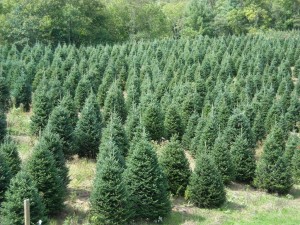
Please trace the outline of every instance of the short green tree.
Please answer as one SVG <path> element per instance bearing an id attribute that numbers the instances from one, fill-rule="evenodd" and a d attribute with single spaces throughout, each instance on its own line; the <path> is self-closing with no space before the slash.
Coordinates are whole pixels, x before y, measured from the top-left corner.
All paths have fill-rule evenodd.
<path id="1" fill-rule="evenodd" d="M 86 100 L 79 119 L 75 128 L 74 133 L 76 144 L 77 152 L 79 156 L 83 157 L 83 156 L 92 158 L 96 158 L 96 155 L 98 152 L 100 142 L 102 125 L 102 119 L 99 107 L 96 101 L 95 95 L 92 92 Z"/>
<path id="2" fill-rule="evenodd" d="M 39 141 L 37 149 L 38 148 L 48 150 L 52 153 L 55 161 L 55 165 L 58 171 L 59 175 L 63 180 L 65 189 L 66 189 L 68 184 L 69 184 L 68 168 L 67 168 L 63 151 L 63 147 L 62 142 L 59 135 L 50 131 L 47 131 L 43 132 L 42 136 Z"/>
<path id="3" fill-rule="evenodd" d="M 195 169 L 191 177 L 190 183 L 187 190 L 187 197 L 198 207 L 209 208 L 213 208 L 220 207 L 226 200 L 226 194 L 223 182 L 220 174 L 211 156 L 203 153 L 198 156 Z"/>
<path id="4" fill-rule="evenodd" d="M 264 189 L 271 193 L 275 192 L 281 194 L 288 193 L 291 188 L 293 184 L 291 170 L 287 159 L 284 155 L 285 142 L 284 137 L 284 132 L 281 126 L 277 122 L 272 129 L 271 133 L 268 135 L 264 145 L 263 152 L 256 171 L 255 185 L 260 188 Z"/>
<path id="5" fill-rule="evenodd" d="M 170 212 L 171 208 L 169 197 L 167 190 L 167 180 L 158 163 L 156 154 L 150 142 L 146 139 L 145 135 L 142 135 L 138 142 L 131 146 L 132 150 L 127 161 L 127 167 L 125 171 L 125 180 L 128 187 L 130 202 L 133 208 L 133 218 L 140 218 L 154 220 L 160 217 L 165 217 Z"/>
<path id="6" fill-rule="evenodd" d="M 12 96 L 16 107 L 20 107 L 21 105 L 22 104 L 25 111 L 29 111 L 30 110 L 31 96 L 31 86 L 29 81 L 27 77 L 23 72 L 17 79 L 14 83 L 11 93 Z"/>
<path id="7" fill-rule="evenodd" d="M 5 191 L 6 191 L 8 187 L 12 176 L 10 168 L 7 162 L 5 157 L 1 151 L 0 154 L 0 206 L 4 198 Z"/>
<path id="8" fill-rule="evenodd" d="M 163 148 L 160 158 L 160 163 L 165 174 L 167 178 L 168 182 L 169 189 L 172 194 L 178 196 L 183 196 L 187 187 L 191 173 L 190 166 L 189 168 L 189 163 L 181 146 L 179 141 L 177 140 L 177 136 L 173 136 L 170 141 Z"/>
<path id="9" fill-rule="evenodd" d="M 237 136 L 235 141 L 232 145 L 230 150 L 233 164 L 235 169 L 235 180 L 237 181 L 244 182 L 248 182 L 246 183 L 252 182 L 255 175 L 256 163 L 255 157 L 255 153 L 253 149 L 249 147 L 249 143 L 242 132 L 241 134 Z"/>
<path id="10" fill-rule="evenodd" d="M 179 105 L 177 105 L 174 103 L 173 102 L 168 108 L 166 112 L 164 121 L 165 133 L 167 139 L 170 139 L 172 136 L 177 134 L 179 139 L 182 137 L 184 130 L 180 115 L 178 111 Z"/>
<path id="11" fill-rule="evenodd" d="M 50 215 L 60 211 L 63 207 L 64 200 L 66 194 L 63 182 L 63 179 L 59 175 L 53 155 L 48 149 L 44 149 L 41 145 L 37 145 L 34 149 L 33 153 L 26 166 L 26 168 L 29 174 L 36 183 L 37 188 L 42 197 L 42 202 L 44 203 L 46 211 L 45 212 Z"/>
<path id="12" fill-rule="evenodd" d="M 4 77 L 2 75 L 0 71 L 0 110 L 2 109 L 4 111 L 8 110 L 9 106 L 10 95 L 10 91 L 8 83 Z"/>
<path id="13" fill-rule="evenodd" d="M 11 139 L 10 137 L 6 137 L 4 141 L 0 146 L 0 154 L 4 154 L 3 155 L 11 171 L 11 175 L 14 176 L 21 170 L 21 160 L 18 151 L 16 142 Z"/>
<path id="14" fill-rule="evenodd" d="M 1 224 L 6 225 L 18 224 L 19 225 L 24 224 L 24 210 L 23 203 L 24 199 L 30 199 L 30 216 L 32 223 L 36 224 L 40 219 L 43 224 L 48 224 L 48 220 L 45 213 L 45 207 L 37 190 L 36 185 L 29 174 L 21 170 L 11 181 L 8 189 L 5 195 L 5 200 L 1 206 Z"/>
<path id="15" fill-rule="evenodd" d="M 298 184 L 300 183 L 300 144 L 298 144 L 297 148 L 294 153 L 293 157 L 291 161 L 291 166 L 292 176 L 295 183 Z"/>
<path id="16" fill-rule="evenodd" d="M 7 127 L 6 116 L 3 110 L 0 109 L 0 144 L 3 141 L 6 135 L 7 131 Z"/>
<path id="17" fill-rule="evenodd" d="M 225 138 L 225 136 L 220 133 L 216 139 L 212 150 L 212 154 L 213 158 L 222 178 L 223 183 L 226 185 L 230 183 L 235 177 L 235 173 L 234 166 L 230 152 L 230 149 L 228 144 Z"/>
<path id="18" fill-rule="evenodd" d="M 129 198 L 127 190 L 123 178 L 123 173 L 124 169 L 118 157 L 120 157 L 120 153 L 116 152 L 112 143 L 109 149 L 104 150 L 110 151 L 98 158 L 96 176 L 94 181 L 93 188 L 90 199 L 91 205 L 91 211 L 92 215 L 91 219 L 94 224 L 100 224 L 125 225 L 129 223 L 131 208 L 129 205 Z"/>

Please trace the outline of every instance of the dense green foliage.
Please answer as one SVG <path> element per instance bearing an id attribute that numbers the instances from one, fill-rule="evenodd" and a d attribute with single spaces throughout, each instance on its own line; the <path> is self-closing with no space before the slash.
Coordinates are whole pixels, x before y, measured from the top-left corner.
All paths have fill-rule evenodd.
<path id="1" fill-rule="evenodd" d="M 7 162 L 6 163 L 6 159 L 2 153 L 0 153 L 0 204 L 1 204 L 4 198 L 5 191 L 6 191 L 9 185 L 11 177 L 12 177 L 11 171 L 9 166 Z"/>
<path id="2" fill-rule="evenodd" d="M 171 208 L 169 197 L 167 190 L 167 180 L 161 168 L 160 168 L 156 154 L 151 144 L 146 139 L 144 134 L 138 141 L 138 142 L 132 145 L 132 149 L 127 162 L 125 173 L 125 180 L 128 187 L 128 191 L 130 198 L 130 203 L 132 206 L 133 214 L 133 218 L 141 218 L 145 219 L 158 220 L 159 217 L 165 217 L 170 212 Z"/>
<path id="3" fill-rule="evenodd" d="M 4 141 L 0 146 L 0 154 L 3 154 L 4 158 L 10 169 L 12 177 L 13 176 L 15 176 L 21 169 L 21 160 L 18 151 L 17 143 L 10 138 L 11 137 L 6 137 Z"/>
<path id="4" fill-rule="evenodd" d="M 90 197 L 92 217 L 91 219 L 94 224 L 109 224 L 122 225 L 128 224 L 129 219 L 131 219 L 131 208 L 129 204 L 129 198 L 126 185 L 125 187 L 124 178 L 123 180 L 124 162 L 122 163 L 121 154 L 111 141 L 108 140 L 106 144 L 108 148 L 104 148 L 100 150 L 107 152 L 105 154 L 101 154 L 98 158 L 96 176 L 94 181 L 93 190 Z"/>
<path id="5" fill-rule="evenodd" d="M 20 225 L 24 224 L 24 208 L 23 203 L 24 199 L 30 199 L 30 217 L 32 222 L 37 223 L 40 219 L 43 224 L 48 224 L 48 220 L 45 214 L 45 207 L 42 201 L 34 182 L 30 176 L 24 171 L 20 171 L 12 180 L 6 193 L 5 194 L 5 200 L 2 204 L 1 211 L 1 224 L 5 225 L 9 225 L 13 224 Z"/>
<path id="6" fill-rule="evenodd" d="M 187 196 L 196 206 L 206 208 L 213 208 L 221 206 L 226 200 L 226 194 L 224 186 L 222 180 L 222 178 L 218 170 L 216 165 L 213 160 L 212 157 L 204 153 L 199 155 L 196 162 L 196 166 L 191 178 L 190 184 L 187 191 Z"/>
<path id="7" fill-rule="evenodd" d="M 171 193 L 176 196 L 183 196 L 187 187 L 191 173 L 191 171 L 189 167 L 189 163 L 181 146 L 179 141 L 176 140 L 177 136 L 173 136 L 163 149 L 160 158 L 160 163 L 168 181 L 168 186 Z"/>
<path id="8" fill-rule="evenodd" d="M 44 203 L 45 207 L 45 212 L 50 215 L 59 212 L 63 208 L 64 198 L 66 189 L 64 186 L 63 178 L 58 175 L 60 175 L 58 170 L 56 167 L 56 163 L 53 155 L 48 149 L 44 149 L 42 145 L 37 145 L 33 153 L 26 166 L 26 168 L 29 174 L 36 183 L 36 186 L 42 198 L 42 202 Z"/>

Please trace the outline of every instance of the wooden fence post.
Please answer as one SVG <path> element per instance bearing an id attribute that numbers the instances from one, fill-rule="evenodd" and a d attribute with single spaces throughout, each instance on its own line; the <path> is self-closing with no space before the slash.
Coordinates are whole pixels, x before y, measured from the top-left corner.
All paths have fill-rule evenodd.
<path id="1" fill-rule="evenodd" d="M 30 204 L 29 199 L 25 199 L 24 202 L 24 213 L 25 225 L 30 225 Z"/>

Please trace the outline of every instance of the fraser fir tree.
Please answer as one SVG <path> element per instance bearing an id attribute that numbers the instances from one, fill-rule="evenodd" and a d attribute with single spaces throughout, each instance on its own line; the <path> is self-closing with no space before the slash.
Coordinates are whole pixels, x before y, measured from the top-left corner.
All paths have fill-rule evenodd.
<path id="1" fill-rule="evenodd" d="M 8 163 L 7 162 L 5 157 L 1 151 L 0 153 L 0 206 L 4 199 L 4 195 L 8 187 L 12 176 L 11 171 L 11 170 Z"/>
<path id="2" fill-rule="evenodd" d="M 126 135 L 127 135 L 128 141 L 130 141 L 133 139 L 135 132 L 136 134 L 137 128 L 140 124 L 140 120 L 141 120 L 140 116 L 140 112 L 139 108 L 138 108 L 134 105 L 133 105 L 131 110 L 129 110 L 129 113 L 126 120 L 124 127 Z"/>
<path id="3" fill-rule="evenodd" d="M 73 149 L 74 134 L 73 133 L 72 120 L 70 119 L 68 110 L 64 107 L 60 105 L 57 105 L 53 110 L 49 117 L 49 119 L 47 125 L 45 129 L 47 132 L 51 132 L 56 133 L 60 136 L 62 143 L 63 148 L 63 152 L 66 158 L 70 157 L 74 152 Z"/>
<path id="4" fill-rule="evenodd" d="M 83 76 L 79 82 L 76 88 L 75 93 L 74 101 L 76 106 L 76 108 L 78 111 L 82 111 L 81 110 L 84 105 L 86 98 L 88 97 L 91 90 L 91 83 L 87 76 Z"/>
<path id="5" fill-rule="evenodd" d="M 41 148 L 43 146 L 39 145 L 34 149 L 34 151 L 26 166 L 27 166 L 27 170 L 29 174 L 36 183 L 37 188 L 42 197 L 42 201 L 45 206 L 45 212 L 50 215 L 60 211 L 63 207 L 64 199 L 66 194 L 62 178 L 59 175 L 56 165 L 55 160 L 51 152 L 47 149 Z"/>
<path id="6" fill-rule="evenodd" d="M 158 141 L 163 137 L 164 131 L 163 121 L 163 117 L 160 106 L 159 105 L 157 102 L 152 102 L 145 106 L 145 111 L 142 111 L 142 124 L 145 128 L 147 133 L 148 133 L 150 138 L 153 140 Z"/>
<path id="7" fill-rule="evenodd" d="M 50 131 L 45 131 L 40 139 L 38 144 L 37 144 L 36 148 L 40 149 L 49 150 L 53 155 L 55 162 L 55 167 L 57 168 L 59 176 L 63 179 L 65 189 L 67 189 L 67 186 L 69 182 L 68 169 L 65 163 L 65 157 L 63 151 L 63 147 L 62 142 L 58 134 L 55 133 Z"/>
<path id="8" fill-rule="evenodd" d="M 3 156 L 10 169 L 12 177 L 13 176 L 15 176 L 21 169 L 21 160 L 18 153 L 17 145 L 10 137 L 6 137 L 4 141 L 0 146 L 0 154 L 3 154 Z"/>
<path id="9" fill-rule="evenodd" d="M 7 127 L 6 116 L 3 110 L 0 109 L 0 144 L 3 141 L 7 132 Z"/>
<path id="10" fill-rule="evenodd" d="M 284 155 L 286 158 L 289 164 L 290 164 L 294 155 L 297 150 L 298 147 L 300 147 L 300 138 L 296 135 L 298 134 L 290 134 L 286 143 Z"/>
<path id="11" fill-rule="evenodd" d="M 106 140 L 112 139 L 114 143 L 120 151 L 123 157 L 127 156 L 128 151 L 129 147 L 129 143 L 123 126 L 121 120 L 117 114 L 112 114 L 109 122 L 105 128 L 103 130 L 102 139 L 101 137 L 100 151 L 101 153 L 104 143 L 105 145 Z"/>
<path id="12" fill-rule="evenodd" d="M 285 141 L 284 138 L 284 132 L 281 126 L 277 123 L 273 128 L 270 134 L 268 135 L 264 145 L 263 152 L 262 156 L 259 162 L 256 172 L 255 185 L 260 188 L 264 189 L 271 193 L 275 192 L 281 194 L 288 193 L 292 186 L 293 185 L 291 172 L 289 164 L 284 154 Z"/>
<path id="13" fill-rule="evenodd" d="M 32 108 L 33 113 L 30 119 L 31 119 L 30 128 L 32 134 L 37 135 L 44 129 L 47 124 L 48 119 L 52 109 L 52 105 L 47 91 L 48 91 L 49 87 L 48 82 L 44 76 L 34 93 L 33 100 L 33 110 Z"/>
<path id="14" fill-rule="evenodd" d="M 144 133 L 135 144 L 131 146 L 130 154 L 127 163 L 127 167 L 125 171 L 125 180 L 128 188 L 130 199 L 130 204 L 132 205 L 133 213 L 133 218 L 141 218 L 145 219 L 156 220 L 160 217 L 164 217 L 169 214 L 171 207 L 169 197 L 167 190 L 167 181 L 165 176 L 158 163 L 156 154 L 151 144 L 147 140 Z"/>
<path id="15" fill-rule="evenodd" d="M 187 126 L 187 127 L 184 134 L 182 138 L 182 143 L 183 147 L 189 149 L 189 147 L 191 144 L 193 137 L 194 139 L 196 127 L 198 123 L 199 118 L 199 114 L 197 113 L 193 113 L 189 119 Z"/>
<path id="16" fill-rule="evenodd" d="M 11 94 L 12 96 L 16 107 L 20 107 L 21 105 L 22 104 L 25 111 L 29 111 L 30 110 L 31 96 L 31 87 L 30 83 L 28 79 L 24 73 L 22 73 L 17 79 L 14 83 L 13 88 Z"/>
<path id="17" fill-rule="evenodd" d="M 187 187 L 191 173 L 190 166 L 189 168 L 189 163 L 181 146 L 176 136 L 172 136 L 171 140 L 164 147 L 160 158 L 160 162 L 167 179 L 170 192 L 174 195 L 179 196 L 183 196 Z"/>
<path id="18" fill-rule="evenodd" d="M 118 87 L 118 82 L 114 82 L 109 89 L 107 95 L 105 99 L 103 111 L 103 116 L 105 121 L 107 121 L 109 120 L 112 113 L 114 113 L 118 114 L 124 124 L 127 114 L 126 110 L 125 103 L 123 95 L 121 88 Z"/>
<path id="19" fill-rule="evenodd" d="M 0 69 L 0 110 L 7 111 L 9 107 L 10 93 L 9 85 L 5 78 L 6 77 L 3 77 L 1 73 L 2 73 L 1 68 Z"/>
<path id="20" fill-rule="evenodd" d="M 195 169 L 191 177 L 190 183 L 188 187 L 187 193 L 188 197 L 197 207 L 206 208 L 213 208 L 220 207 L 226 200 L 226 194 L 224 186 L 222 180 L 221 176 L 213 160 L 210 155 L 204 154 L 199 154 L 197 160 Z"/>
<path id="21" fill-rule="evenodd" d="M 226 185 L 230 183 L 230 181 L 234 180 L 235 176 L 234 163 L 233 165 L 232 157 L 230 153 L 230 149 L 228 145 L 227 141 L 224 136 L 220 132 L 219 134 L 215 141 L 212 151 L 212 155 L 218 170 L 220 173 L 223 183 Z"/>
<path id="22" fill-rule="evenodd" d="M 237 181 L 244 182 L 248 182 L 246 183 L 252 182 L 255 174 L 256 165 L 255 156 L 254 150 L 250 147 L 248 141 L 245 136 L 243 132 L 241 132 L 241 134 L 237 136 L 235 141 L 231 147 L 230 152 L 231 150 L 231 155 L 233 164 L 235 169 L 235 180 Z"/>
<path id="23" fill-rule="evenodd" d="M 108 151 L 107 153 L 98 158 L 96 176 L 94 182 L 93 188 L 90 199 L 91 203 L 91 211 L 92 215 L 91 219 L 94 224 L 101 224 L 124 225 L 128 224 L 131 216 L 131 208 L 129 204 L 129 198 L 127 190 L 123 178 L 123 172 L 124 170 L 119 158 L 121 153 L 116 152 L 113 143 L 110 148 L 104 149 Z"/>
<path id="24" fill-rule="evenodd" d="M 81 114 L 76 126 L 74 133 L 76 141 L 76 146 L 79 156 L 84 156 L 92 158 L 96 158 L 96 154 L 97 154 L 100 142 L 101 135 L 102 121 L 100 110 L 98 104 L 97 104 L 95 95 L 92 92 L 89 97 L 86 99 L 85 104 L 81 112 Z"/>
<path id="25" fill-rule="evenodd" d="M 42 201 L 34 182 L 30 176 L 24 171 L 20 171 L 11 181 L 8 189 L 5 195 L 5 200 L 1 206 L 1 224 L 5 225 L 9 225 L 13 224 L 20 225 L 24 224 L 24 210 L 23 203 L 24 199 L 30 199 L 30 218 L 33 223 L 37 223 L 40 219 L 43 224 L 48 224 L 48 220 L 45 213 L 45 207 Z"/>
<path id="26" fill-rule="evenodd" d="M 295 151 L 295 152 L 291 161 L 291 170 L 294 183 L 299 184 L 300 182 L 300 145 L 299 143 Z"/>
<path id="27" fill-rule="evenodd" d="M 180 140 L 182 136 L 184 131 L 183 128 L 183 126 L 180 115 L 178 111 L 178 105 L 177 107 L 175 103 L 172 103 L 168 108 L 165 115 L 164 123 L 166 138 L 169 139 L 174 135 L 178 135 L 178 137 Z"/>

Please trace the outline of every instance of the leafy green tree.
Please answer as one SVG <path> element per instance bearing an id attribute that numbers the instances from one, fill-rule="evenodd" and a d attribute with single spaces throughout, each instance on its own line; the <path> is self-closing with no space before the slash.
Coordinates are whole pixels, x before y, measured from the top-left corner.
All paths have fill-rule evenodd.
<path id="1" fill-rule="evenodd" d="M 31 86 L 28 79 L 24 73 L 22 73 L 17 79 L 14 83 L 14 85 L 11 92 L 12 97 L 16 107 L 18 107 L 22 104 L 24 108 L 25 111 L 29 111 L 30 110 L 31 96 Z"/>
<path id="2" fill-rule="evenodd" d="M 104 146 L 106 142 L 106 140 L 112 139 L 114 143 L 120 151 L 123 157 L 126 157 L 128 152 L 129 146 L 128 137 L 127 139 L 126 133 L 122 124 L 121 120 L 117 114 L 112 114 L 112 115 L 109 122 L 105 128 L 103 129 L 103 133 L 101 139 L 101 143 L 99 148 L 101 154 L 102 149 Z"/>
<path id="3" fill-rule="evenodd" d="M 96 101 L 95 95 L 92 92 L 89 97 L 86 99 L 85 104 L 81 112 L 81 114 L 74 131 L 75 138 L 79 156 L 86 156 L 91 158 L 95 158 L 98 151 L 99 146 L 101 137 L 102 119 L 99 107 Z"/>
<path id="4" fill-rule="evenodd" d="M 0 175 L 1 173 L 0 180 L 0 205 L 4 199 L 4 195 L 9 186 L 10 181 L 12 177 L 11 170 L 7 161 L 6 162 L 6 158 L 2 152 L 1 150 L 0 155 Z"/>
<path id="5" fill-rule="evenodd" d="M 225 140 L 225 136 L 220 133 L 219 134 L 215 141 L 212 151 L 212 155 L 218 170 L 220 173 L 223 183 L 226 185 L 230 183 L 230 181 L 234 180 L 235 176 L 235 170 L 232 158 L 228 144 L 226 138 Z"/>
<path id="6" fill-rule="evenodd" d="M 177 134 L 179 139 L 182 137 L 184 130 L 180 115 L 178 111 L 178 106 L 174 103 L 168 107 L 168 108 L 165 115 L 164 123 L 166 138 L 170 139 L 171 137 L 172 136 Z"/>
<path id="7" fill-rule="evenodd" d="M 4 112 L 2 112 L 4 111 L 0 109 L 0 144 L 3 141 L 7 132 L 7 127 L 6 116 Z"/>
<path id="8" fill-rule="evenodd" d="M 63 207 L 65 195 L 66 194 L 63 182 L 63 179 L 59 176 L 59 172 L 58 172 L 53 154 L 47 149 L 41 148 L 43 146 L 39 145 L 34 149 L 34 151 L 26 166 L 29 174 L 36 183 L 36 186 L 42 197 L 42 201 L 45 206 L 45 211 L 48 215 L 53 214 L 60 211 Z"/>
<path id="9" fill-rule="evenodd" d="M 237 181 L 244 182 L 248 182 L 248 183 L 253 181 L 255 175 L 256 163 L 254 150 L 250 147 L 248 142 L 243 133 L 241 133 L 236 139 L 232 146 L 231 145 L 230 153 L 231 151 L 231 156 L 235 171 L 235 180 Z"/>
<path id="10" fill-rule="evenodd" d="M 128 188 L 130 199 L 130 204 L 132 205 L 133 213 L 133 218 L 140 218 L 153 220 L 168 215 L 171 209 L 169 197 L 167 190 L 167 180 L 158 163 L 156 154 L 152 146 L 143 134 L 135 144 L 131 146 L 130 154 L 127 163 L 127 167 L 125 171 L 125 180 Z"/>
<path id="11" fill-rule="evenodd" d="M 3 225 L 20 224 L 20 225 L 24 223 L 24 210 L 23 203 L 24 199 L 30 199 L 30 217 L 32 222 L 37 223 L 40 219 L 43 224 L 48 224 L 48 219 L 45 213 L 45 207 L 39 194 L 35 183 L 29 174 L 21 170 L 11 181 L 8 189 L 5 194 L 5 200 L 1 206 L 1 222 Z"/>
<path id="12" fill-rule="evenodd" d="M 298 143 L 297 149 L 296 149 L 292 159 L 291 162 L 291 167 L 292 175 L 294 183 L 299 184 L 300 180 L 300 148 Z"/>
<path id="13" fill-rule="evenodd" d="M 114 82 L 109 89 L 107 95 L 105 99 L 103 111 L 103 116 L 105 121 L 109 121 L 110 117 L 113 112 L 118 114 L 122 121 L 124 123 L 126 119 L 127 113 L 125 105 L 125 102 L 121 88 L 118 87 L 118 82 Z"/>
<path id="14" fill-rule="evenodd" d="M 275 192 L 281 194 L 288 193 L 291 188 L 293 184 L 292 177 L 289 164 L 284 154 L 285 143 L 284 136 L 284 132 L 282 128 L 278 123 L 273 128 L 270 134 L 268 135 L 264 145 L 263 152 L 262 156 L 259 162 L 256 172 L 255 185 L 260 188 L 265 189 L 269 192 Z"/>
<path id="15" fill-rule="evenodd" d="M 33 96 L 32 109 L 33 113 L 30 119 L 31 119 L 30 128 L 32 134 L 37 135 L 44 129 L 47 124 L 48 120 L 50 114 L 52 109 L 52 105 L 48 95 L 48 91 L 49 87 L 48 82 L 44 76 L 43 78 L 39 84 Z"/>
<path id="16" fill-rule="evenodd" d="M 50 151 L 53 155 L 55 162 L 55 167 L 57 168 L 59 176 L 63 179 L 65 189 L 66 189 L 69 182 L 68 169 L 66 165 L 65 158 L 63 151 L 63 147 L 62 142 L 59 135 L 55 133 L 48 130 L 47 130 L 45 131 L 44 131 L 36 147 L 36 148 Z"/>
<path id="17" fill-rule="evenodd" d="M 129 198 L 127 188 L 124 181 L 123 176 L 123 166 L 120 162 L 120 155 L 115 148 L 112 141 L 108 149 L 104 149 L 108 151 L 99 158 L 98 157 L 96 176 L 94 181 L 93 190 L 90 197 L 92 218 L 91 219 L 93 223 L 100 224 L 128 224 L 131 216 L 131 208 L 129 204 Z"/>
<path id="18" fill-rule="evenodd" d="M 181 146 L 176 136 L 172 136 L 171 140 L 164 147 L 161 154 L 160 159 L 160 163 L 168 180 L 168 184 L 170 192 L 174 195 L 183 196 L 187 187 L 191 173 L 190 166 L 189 168 L 189 163 Z"/>
<path id="19" fill-rule="evenodd" d="M 196 166 L 194 171 L 191 177 L 190 183 L 188 187 L 187 194 L 189 199 L 198 207 L 209 208 L 213 208 L 220 207 L 226 200 L 226 194 L 224 186 L 222 180 L 221 176 L 213 160 L 210 155 L 204 154 L 199 154 L 196 162 Z"/>
<path id="20" fill-rule="evenodd" d="M 45 129 L 47 132 L 51 132 L 56 133 L 60 136 L 62 143 L 63 148 L 63 152 L 66 158 L 70 157 L 73 152 L 73 148 L 74 136 L 73 132 L 72 121 L 69 116 L 69 113 L 67 109 L 61 105 L 57 105 L 53 110 L 49 117 L 49 119 L 47 125 Z"/>
<path id="21" fill-rule="evenodd" d="M 10 97 L 10 92 L 9 85 L 5 77 L 2 76 L 1 71 L 0 72 L 0 105 L 1 109 L 5 111 L 8 110 Z"/>
<path id="22" fill-rule="evenodd" d="M 189 119 L 187 126 L 187 127 L 184 134 L 182 138 L 182 144 L 184 148 L 189 148 L 189 147 L 191 144 L 193 137 L 194 139 L 196 127 L 198 123 L 199 118 L 199 114 L 197 113 L 193 113 Z"/>
<path id="23" fill-rule="evenodd" d="M 16 142 L 11 139 L 10 137 L 6 137 L 4 141 L 0 146 L 0 154 L 3 154 L 5 160 L 9 167 L 11 171 L 11 175 L 14 176 L 21 170 L 21 160 L 19 155 L 17 146 Z"/>
<path id="24" fill-rule="evenodd" d="M 160 106 L 159 104 L 155 102 L 150 102 L 146 107 L 144 111 L 142 111 L 142 124 L 145 128 L 147 133 L 148 133 L 150 138 L 153 140 L 158 141 L 163 137 L 164 131 L 163 121 L 163 117 Z"/>

